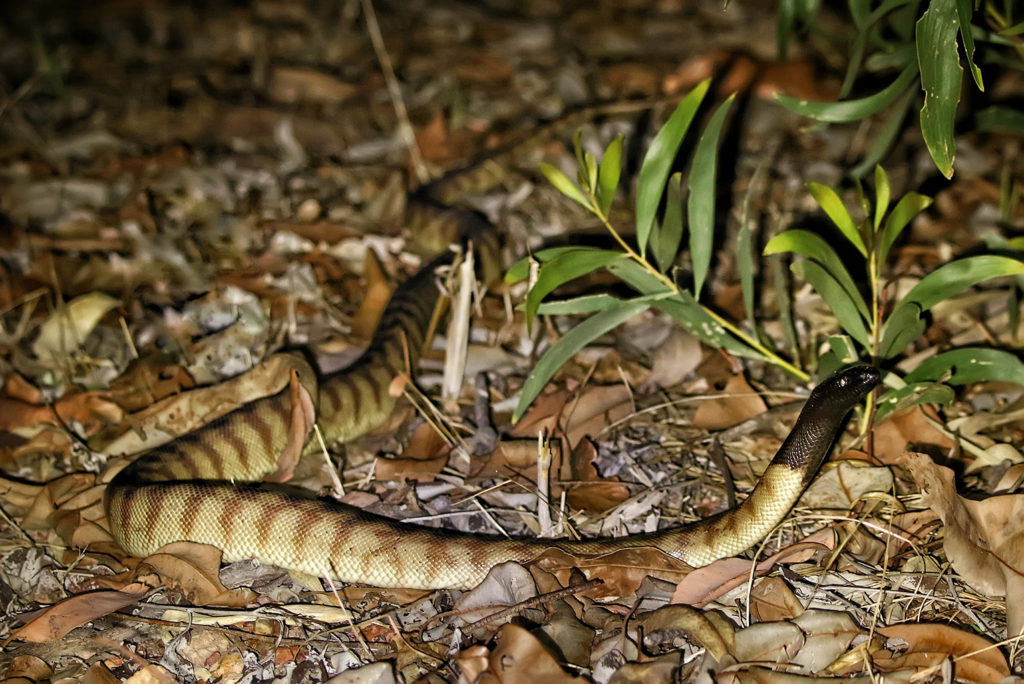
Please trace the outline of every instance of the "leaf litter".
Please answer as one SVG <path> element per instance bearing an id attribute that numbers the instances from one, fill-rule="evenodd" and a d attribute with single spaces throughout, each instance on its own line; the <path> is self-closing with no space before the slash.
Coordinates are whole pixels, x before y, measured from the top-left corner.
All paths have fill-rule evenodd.
<path id="1" fill-rule="evenodd" d="M 30 41 L 11 32 L 10 73 L 31 86 L 20 101 L 4 95 L 2 209 L 9 226 L 3 276 L 3 531 L 0 541 L 5 676 L 64 677 L 87 680 L 362 681 L 654 681 L 712 676 L 883 676 L 892 682 L 950 675 L 962 681 L 999 681 L 1021 666 L 1016 642 L 992 645 L 1019 629 L 1016 492 L 1014 442 L 1020 397 L 994 389 L 941 413 L 913 410 L 878 426 L 868 452 L 829 464 L 789 519 L 751 559 L 726 559 L 694 572 L 647 548 L 586 560 L 553 551 L 529 566 L 501 565 L 476 589 L 462 594 L 335 586 L 243 562 L 222 568 L 217 551 L 187 543 L 145 559 L 127 559 L 106 536 L 100 503 L 104 484 L 131 456 L 289 382 L 287 370 L 263 362 L 273 350 L 303 346 L 324 363 L 341 365 L 364 345 L 391 287 L 418 262 L 402 222 L 405 155 L 366 34 L 345 9 L 331 34 L 308 7 L 266 1 L 231 13 L 155 4 L 134 15 L 149 28 L 201 32 L 213 50 L 194 61 L 194 49 L 155 30 L 151 46 L 116 28 L 126 8 L 97 13 L 96 28 L 112 39 L 105 51 L 68 34 L 55 55 L 73 90 L 42 83 L 27 72 Z M 738 368 L 649 313 L 576 356 L 515 428 L 506 426 L 512 401 L 537 354 L 567 328 L 555 315 L 530 336 L 510 301 L 489 295 L 470 334 L 483 355 L 501 346 L 487 396 L 500 432 L 497 452 L 467 459 L 408 409 L 378 433 L 345 448 L 338 464 L 346 501 L 380 512 L 473 531 L 536 534 L 542 506 L 561 534 L 633 534 L 724 509 L 726 477 L 748 492 L 793 420 L 772 419 L 795 387 L 766 368 Z M 598 53 L 589 67 L 561 61 L 550 19 L 527 13 L 512 22 L 463 8 L 429 9 L 421 27 L 383 26 L 400 53 L 416 137 L 436 171 L 471 160 L 543 120 L 584 102 L 683 91 L 681 63 L 721 58 L 718 42 L 692 30 L 693 20 L 727 31 L 705 7 L 685 22 L 637 5 L 617 26 L 581 9 L 572 17 L 582 51 L 609 44 L 633 56 L 628 65 Z M 737 184 L 743 184 L 773 135 L 798 145 L 775 144 L 763 211 L 795 219 L 814 207 L 792 187 L 808 178 L 832 183 L 841 172 L 842 131 L 792 138 L 799 123 L 755 101 L 757 139 L 742 138 Z M 564 144 L 540 139 L 531 159 L 502 168 L 500 186 L 475 197 L 498 221 L 516 255 L 538 247 L 537 238 L 584 227 L 532 170 L 566 152 Z M 911 285 L 952 249 L 971 244 L 958 201 L 940 196 L 937 211 L 912 225 L 909 244 L 895 252 Z M 938 306 L 923 355 L 939 340 L 962 346 L 980 333 L 1012 340 L 1010 316 L 990 292 Z M 806 290 L 796 298 L 802 336 L 820 340 L 835 329 L 834 317 Z M 911 446 L 941 460 L 966 458 L 975 491 L 1002 494 L 978 501 L 956 493 L 952 472 L 925 456 L 901 456 Z M 635 37 L 656 28 L 695 36 L 668 58 Z M 982 179 L 957 186 L 981 209 L 997 201 Z M 722 269 L 708 283 L 724 310 L 734 274 Z M 473 415 L 467 411 L 443 418 L 449 434 L 472 433 Z M 729 473 L 714 465 L 708 434 L 728 428 L 722 438 Z M 550 483 L 538 472 L 540 431 L 551 445 Z M 236 67 L 261 58 L 271 61 L 255 85 Z M 586 128 L 611 140 L 623 124 L 598 120 Z M 332 486 L 318 465 L 302 476 L 322 491 Z M 992 417 L 954 435 L 948 425 L 985 413 Z M 772 71 L 790 93 L 807 79 Z M 986 457 L 962 450 L 964 434 L 982 445 Z M 129 67 L 143 53 L 154 67 L 138 75 Z M 52 17 L 58 35 L 71 17 Z M 236 97 L 254 87 L 266 97 Z"/>

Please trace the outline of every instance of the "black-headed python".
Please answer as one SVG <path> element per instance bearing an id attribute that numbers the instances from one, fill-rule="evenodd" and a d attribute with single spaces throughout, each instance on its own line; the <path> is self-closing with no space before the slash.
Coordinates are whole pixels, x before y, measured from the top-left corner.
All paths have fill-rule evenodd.
<path id="1" fill-rule="evenodd" d="M 201 428 L 149 452 L 121 471 L 108 486 L 105 502 L 112 535 L 125 551 L 141 558 L 174 541 L 193 541 L 221 548 L 227 561 L 249 558 L 317 576 L 384 587 L 433 588 L 469 588 L 480 582 L 492 567 L 505 561 L 529 562 L 552 547 L 574 555 L 603 554 L 625 548 L 652 546 L 695 567 L 744 551 L 763 538 L 786 516 L 828 453 L 850 410 L 879 382 L 879 371 L 861 364 L 837 373 L 814 388 L 791 432 L 749 496 L 740 506 L 703 520 L 645 535 L 584 541 L 489 537 L 418 526 L 375 515 L 333 500 L 301 496 L 264 481 L 281 482 L 290 467 L 281 464 L 282 454 L 298 455 L 302 449 L 291 429 L 294 403 L 300 395 L 294 383 L 277 394 L 249 403 Z M 395 289 L 366 351 L 349 368 L 320 377 L 305 363 L 296 359 L 297 377 L 313 399 L 320 428 L 329 444 L 350 440 L 385 422 L 397 401 L 388 391 L 394 377 L 417 365 L 438 296 L 435 268 L 450 260 L 450 253 L 435 258 Z M 463 236 L 483 244 L 495 239 L 482 219 L 459 209 L 433 208 L 433 220 L 457 222 Z"/>

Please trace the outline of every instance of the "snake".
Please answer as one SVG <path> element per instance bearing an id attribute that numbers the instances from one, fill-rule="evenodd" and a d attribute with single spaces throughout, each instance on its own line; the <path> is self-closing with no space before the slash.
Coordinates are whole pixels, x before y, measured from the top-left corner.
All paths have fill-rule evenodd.
<path id="1" fill-rule="evenodd" d="M 218 547 L 226 562 L 247 559 L 342 582 L 415 589 L 466 589 L 480 584 L 492 567 L 508 561 L 527 563 L 554 548 L 576 557 L 599 556 L 630 548 L 653 547 L 695 568 L 745 551 L 768 535 L 786 516 L 825 459 L 852 409 L 879 383 L 880 370 L 862 363 L 839 371 L 813 388 L 793 427 L 748 497 L 739 505 L 704 519 L 640 535 L 582 540 L 498 537 L 423 526 L 382 516 L 284 484 L 313 430 L 295 430 L 296 407 L 307 397 L 327 444 L 348 442 L 387 422 L 398 400 L 389 389 L 394 379 L 417 366 L 440 294 L 436 269 L 452 262 L 449 249 L 430 260 L 394 289 L 365 351 L 346 368 L 322 376 L 300 357 L 288 357 L 294 380 L 278 392 L 248 403 L 139 457 L 115 475 L 106 488 L 104 503 L 111 535 L 124 551 L 141 559 L 174 542 L 189 541 Z M 494 254 L 494 232 L 483 217 L 438 201 L 421 200 L 415 204 L 421 221 L 437 224 L 473 242 L 477 254 Z"/>

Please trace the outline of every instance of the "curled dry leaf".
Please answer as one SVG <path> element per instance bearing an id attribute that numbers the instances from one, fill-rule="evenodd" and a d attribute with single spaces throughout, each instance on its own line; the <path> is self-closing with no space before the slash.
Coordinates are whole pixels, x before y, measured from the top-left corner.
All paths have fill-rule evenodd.
<path id="1" fill-rule="evenodd" d="M 989 596 L 1006 596 L 1008 630 L 1010 634 L 1019 634 L 1024 626 L 1024 512 L 1024 494 L 999 495 L 980 500 L 968 499 L 957 495 L 953 470 L 934 464 L 929 457 L 923 454 L 908 453 L 901 460 L 912 474 L 926 504 L 936 512 L 944 524 L 944 551 L 955 570 L 975 589 Z"/>
<path id="2" fill-rule="evenodd" d="M 897 625 L 878 629 L 877 632 L 888 639 L 886 646 L 894 652 L 889 655 L 875 654 L 872 659 L 873 663 L 884 671 L 908 667 L 926 669 L 953 656 L 955 663 L 956 680 L 980 683 L 998 683 L 1011 674 L 1005 658 L 994 644 L 983 637 L 943 624 L 922 623 Z"/>
<path id="3" fill-rule="evenodd" d="M 52 367 L 58 367 L 62 358 L 72 351 L 76 350 L 104 316 L 119 304 L 118 300 L 102 292 L 92 292 L 77 297 L 58 308 L 41 324 L 38 337 L 33 344 L 33 351 L 40 361 Z"/>
<path id="4" fill-rule="evenodd" d="M 198 606 L 205 605 L 217 605 L 237 607 L 246 605 L 254 600 L 256 595 L 248 589 L 229 590 L 220 583 L 219 574 L 222 554 L 220 550 L 212 546 L 190 542 L 175 542 L 164 546 L 140 562 L 140 567 L 144 565 L 153 568 L 168 584 L 180 586 L 190 603 Z"/>

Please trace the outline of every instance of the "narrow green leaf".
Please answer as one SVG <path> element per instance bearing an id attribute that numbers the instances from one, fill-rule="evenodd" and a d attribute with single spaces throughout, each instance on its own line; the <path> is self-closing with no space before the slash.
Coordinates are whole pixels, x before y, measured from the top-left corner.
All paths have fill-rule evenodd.
<path id="1" fill-rule="evenodd" d="M 890 104 L 913 83 L 917 75 L 916 65 L 907 65 L 894 82 L 877 94 L 860 99 L 837 102 L 813 102 L 796 98 L 781 94 L 775 94 L 776 98 L 781 104 L 795 113 L 829 123 L 841 123 L 859 120 L 875 114 Z"/>
<path id="2" fill-rule="evenodd" d="M 687 292 L 674 293 L 657 278 L 633 260 L 625 259 L 609 265 L 608 270 L 642 294 L 657 298 L 657 307 L 675 319 L 685 330 L 712 347 L 721 349 L 735 356 L 764 361 L 770 361 L 761 354 L 734 337 L 709 315 L 705 309 Z"/>
<path id="3" fill-rule="evenodd" d="M 640 254 L 645 252 L 649 236 L 659 207 L 665 184 L 680 145 L 709 87 L 710 79 L 706 79 L 696 86 L 680 103 L 669 119 L 656 135 L 647 151 L 639 173 L 637 185 L 636 216 L 636 233 Z"/>
<path id="4" fill-rule="evenodd" d="M 609 144 L 602 157 L 598 175 L 598 189 L 596 194 L 599 207 L 603 215 L 607 216 L 613 201 L 620 179 L 624 136 L 620 134 Z"/>
<path id="5" fill-rule="evenodd" d="M 885 222 L 880 245 L 879 258 L 880 263 L 885 263 L 891 248 L 902 231 L 916 215 L 931 205 L 933 199 L 915 192 L 910 192 L 902 197 L 888 217 Z"/>
<path id="6" fill-rule="evenodd" d="M 615 261 L 627 258 L 623 253 L 609 250 L 588 249 L 583 251 L 570 252 L 561 254 L 541 265 L 536 280 L 527 295 L 525 306 L 525 317 L 528 330 L 531 326 L 540 302 L 552 291 L 563 284 L 606 266 Z"/>
<path id="7" fill-rule="evenodd" d="M 853 219 L 836 192 L 828 186 L 819 183 L 809 182 L 807 187 L 817 202 L 843 234 L 863 256 L 867 257 L 867 249 Z"/>
<path id="8" fill-rule="evenodd" d="M 939 302 L 959 294 L 975 284 L 1003 276 L 1019 275 L 1024 273 L 1024 262 L 1013 258 L 997 255 L 980 255 L 961 259 L 945 264 L 923 278 L 904 298 L 903 302 L 913 302 L 919 305 L 924 312 Z"/>
<path id="9" fill-rule="evenodd" d="M 889 206 L 891 196 L 890 193 L 890 184 L 888 176 L 881 165 L 876 165 L 874 174 L 876 195 L 874 219 L 874 228 L 877 233 L 883 218 Z"/>
<path id="10" fill-rule="evenodd" d="M 587 151 L 584 155 L 584 166 L 580 171 L 580 185 L 588 190 L 590 195 L 595 195 L 597 190 L 598 176 L 598 164 L 593 154 Z"/>
<path id="11" fill-rule="evenodd" d="M 956 349 L 935 355 L 925 360 L 906 376 L 906 382 L 940 381 L 955 385 L 979 382 L 1006 381 L 1024 385 L 1024 363 L 1014 354 L 997 349 L 976 347 Z M 952 375 L 947 379 L 946 374 Z"/>
<path id="12" fill-rule="evenodd" d="M 903 128 L 902 124 L 916 95 L 915 89 L 909 88 L 895 101 L 875 135 L 866 155 L 862 161 L 850 171 L 850 177 L 859 178 L 884 158 L 891 148 L 898 134 Z"/>
<path id="13" fill-rule="evenodd" d="M 603 294 L 587 295 L 563 300 L 542 302 L 537 311 L 537 315 L 573 315 L 590 314 L 617 308 L 622 304 L 624 300 L 602 293 Z M 636 298 L 630 301 L 639 302 L 644 301 L 652 303 L 669 296 L 668 292 L 663 295 L 655 295 Z"/>
<path id="14" fill-rule="evenodd" d="M 667 272 L 676 258 L 683 234 L 683 222 L 682 209 L 683 205 L 682 188 L 682 174 L 677 172 L 671 176 L 667 183 L 666 203 L 663 217 L 656 229 L 652 231 L 649 240 L 651 250 L 661 272 Z"/>
<path id="15" fill-rule="evenodd" d="M 695 151 L 689 177 L 688 220 L 691 256 L 694 274 L 694 295 L 698 300 L 710 266 L 714 238 L 717 159 L 721 132 L 728 112 L 734 100 L 734 95 L 730 95 L 715 111 L 701 135 Z"/>
<path id="16" fill-rule="evenodd" d="M 754 281 L 754 258 L 750 223 L 744 222 L 739 229 L 737 241 L 737 262 L 739 273 L 745 313 L 748 323 L 752 326 L 756 325 L 754 306 L 755 302 Z"/>
<path id="17" fill-rule="evenodd" d="M 975 46 L 971 26 L 972 5 L 971 0 L 957 0 L 957 10 L 960 32 L 964 42 L 964 50 L 970 71 L 978 89 L 983 92 L 984 86 L 981 72 L 974 61 Z"/>
<path id="18" fill-rule="evenodd" d="M 531 261 L 535 261 L 542 264 L 562 255 L 572 253 L 583 253 L 592 251 L 596 248 L 574 245 L 570 246 L 552 247 L 539 250 L 531 255 L 522 258 L 510 266 L 505 276 L 505 283 L 514 284 L 526 279 L 529 275 Z"/>
<path id="19" fill-rule="evenodd" d="M 922 85 L 925 95 L 925 101 L 920 113 L 921 131 L 930 154 L 940 172 L 947 178 L 952 178 L 955 152 L 954 123 L 957 105 L 960 98 L 962 76 L 957 45 L 958 20 L 955 6 L 956 0 L 932 0 L 916 26 L 916 44 Z"/>
<path id="20" fill-rule="evenodd" d="M 541 163 L 539 166 L 540 170 L 552 185 L 566 196 L 589 210 L 591 207 L 590 202 L 582 192 L 562 171 L 551 165 L 546 163 Z"/>
<path id="21" fill-rule="evenodd" d="M 870 320 L 869 309 L 842 260 L 831 246 L 817 234 L 798 229 L 792 229 L 784 232 L 772 238 L 764 248 L 764 254 L 768 255 L 786 252 L 796 253 L 818 262 L 835 278 L 852 301 L 865 322 Z"/>
<path id="22" fill-rule="evenodd" d="M 513 422 L 518 421 L 532 402 L 557 371 L 579 351 L 591 342 L 630 318 L 649 308 L 649 302 L 622 302 L 621 306 L 600 312 L 582 322 L 568 332 L 545 352 L 525 381 L 521 391 L 519 400 L 513 415 Z"/>
<path id="23" fill-rule="evenodd" d="M 929 382 L 910 383 L 898 389 L 891 389 L 879 398 L 875 418 L 876 423 L 880 423 L 889 416 L 903 412 L 915 406 L 928 403 L 941 405 L 945 406 L 951 404 L 955 396 L 954 390 L 946 385 Z"/>
<path id="24" fill-rule="evenodd" d="M 843 330 L 860 343 L 866 348 L 870 348 L 870 337 L 863 319 L 858 310 L 855 299 L 851 298 L 837 280 L 816 262 L 811 260 L 801 260 L 793 263 L 790 268 L 795 274 L 811 284 L 829 306 Z"/>
<path id="25" fill-rule="evenodd" d="M 852 363 L 860 358 L 856 343 L 849 335 L 830 335 L 827 339 L 828 349 L 817 358 L 816 376 L 822 378 L 831 376 L 835 371 Z"/>
<path id="26" fill-rule="evenodd" d="M 905 301 L 896 306 L 883 325 L 881 342 L 879 348 L 878 356 L 880 360 L 885 360 L 893 357 L 902 352 L 904 348 L 923 334 L 925 330 L 925 322 L 921 317 L 922 309 L 918 303 Z"/>
<path id="27" fill-rule="evenodd" d="M 986 132 L 1008 133 L 1019 136 L 1024 136 L 1024 112 L 1011 107 L 994 105 L 977 112 L 976 119 L 978 130 Z"/>

